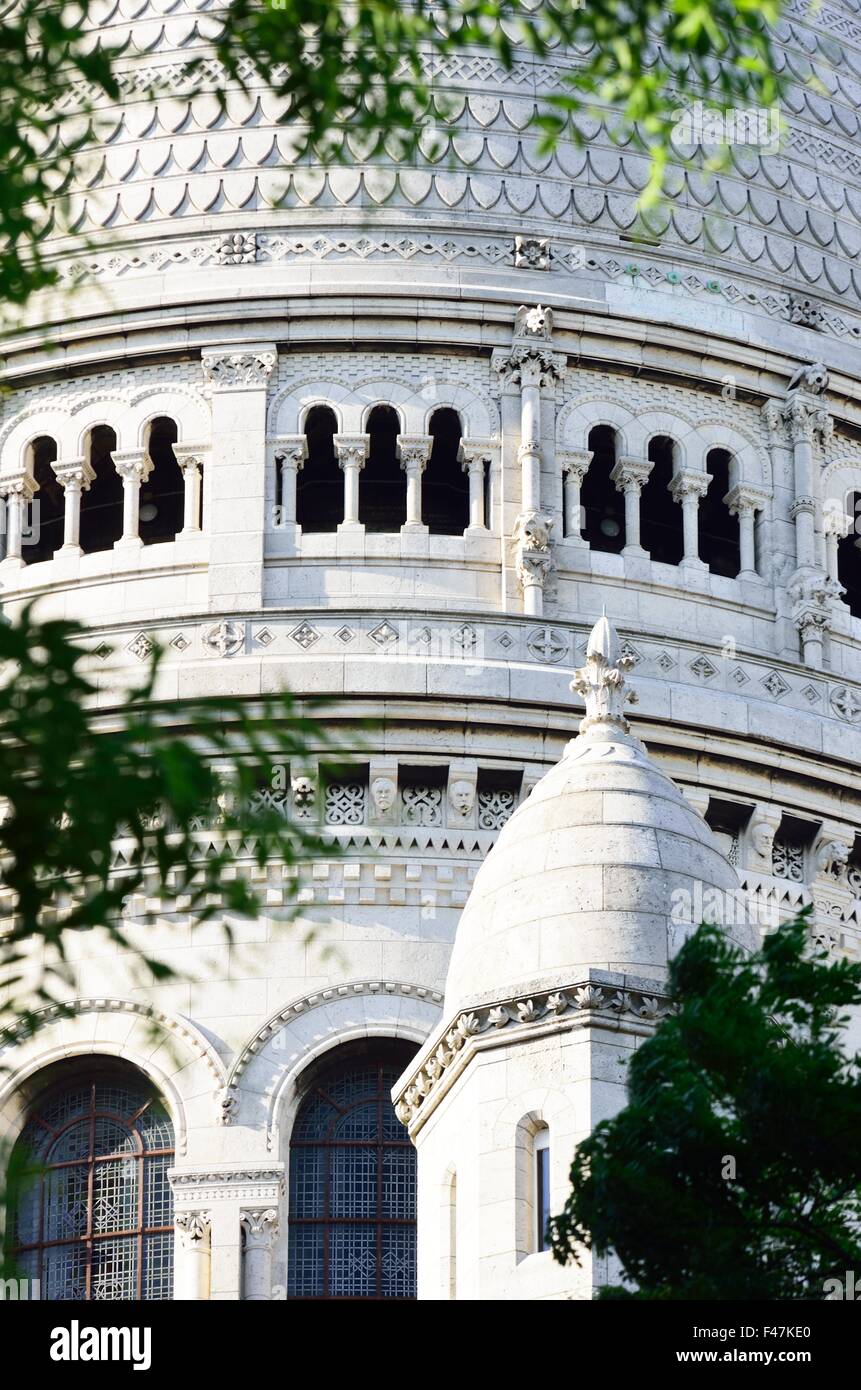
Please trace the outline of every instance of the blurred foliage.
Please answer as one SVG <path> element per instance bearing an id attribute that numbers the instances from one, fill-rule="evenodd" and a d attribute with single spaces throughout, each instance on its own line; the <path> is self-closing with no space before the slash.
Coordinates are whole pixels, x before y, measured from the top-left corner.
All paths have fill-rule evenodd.
<path id="1" fill-rule="evenodd" d="M 786 0 L 587 0 L 389 0 L 229 0 L 217 13 L 200 17 L 212 25 L 214 46 L 230 80 L 250 89 L 263 83 L 292 99 L 287 121 L 296 131 L 296 159 L 313 148 L 317 157 L 337 161 L 343 131 L 348 127 L 366 132 L 368 156 L 406 159 L 446 121 L 446 104 L 431 75 L 454 50 L 483 51 L 509 69 L 519 48 L 539 60 L 568 44 L 571 61 L 562 88 L 548 94 L 539 121 L 548 148 L 564 134 L 578 139 L 570 116 L 583 108 L 617 106 L 619 134 L 629 133 L 651 159 L 651 180 L 641 200 L 648 207 L 662 187 L 675 109 L 700 97 L 716 108 L 773 105 L 780 92 L 769 27 L 779 19 Z M 0 13 L 0 168 L 0 302 L 20 305 L 55 278 L 42 242 L 48 226 L 62 226 L 63 199 L 90 141 L 100 102 L 121 98 L 115 60 L 126 52 L 111 50 L 112 30 L 89 21 L 90 0 L 51 6 L 40 0 L 13 0 Z M 187 75 L 191 84 L 202 59 L 190 48 Z"/>
<path id="2" fill-rule="evenodd" d="M 67 621 L 38 622 L 28 607 L 16 624 L 0 624 L 0 1019 L 15 1014 L 15 1036 L 38 1023 L 36 1011 L 61 996 L 56 987 L 67 975 L 66 952 L 70 934 L 99 927 L 119 948 L 139 952 L 151 980 L 168 980 L 173 971 L 145 949 L 146 917 L 136 918 L 132 930 L 122 911 L 130 894 L 183 899 L 182 912 L 196 922 L 259 914 L 260 896 L 235 861 L 264 866 L 270 858 L 289 866 L 340 851 L 311 821 L 286 820 L 266 794 L 273 780 L 312 745 L 337 762 L 334 740 L 315 713 L 321 707 L 283 693 L 249 702 L 222 696 L 163 706 L 155 697 L 161 654 L 155 649 L 141 684 L 107 699 L 103 689 L 110 676 L 93 672 L 94 659 L 85 648 L 86 631 Z"/>
<path id="3" fill-rule="evenodd" d="M 571 1172 L 572 1188 L 562 1214 L 549 1223 L 555 1256 L 563 1264 L 585 1247 L 599 1256 L 616 1255 L 627 1286 L 604 1289 L 602 1297 L 654 1299 L 824 1299 L 825 1281 L 861 1269 L 861 1146 L 857 1143 L 861 1110 L 861 1056 L 844 1052 L 846 1010 L 861 1005 L 861 964 L 809 953 L 807 912 L 767 937 L 758 955 L 745 956 L 717 926 L 701 926 L 670 965 L 670 988 L 677 1008 L 634 1053 L 628 1071 L 628 1105 L 599 1126 L 577 1149 Z"/>

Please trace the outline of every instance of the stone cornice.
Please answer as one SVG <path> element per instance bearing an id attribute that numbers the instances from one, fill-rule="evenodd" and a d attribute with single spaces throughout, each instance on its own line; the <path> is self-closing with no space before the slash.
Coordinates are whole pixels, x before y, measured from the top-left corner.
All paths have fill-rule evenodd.
<path id="1" fill-rule="evenodd" d="M 277 1207 L 285 1189 L 285 1164 L 271 1161 L 265 1164 L 209 1165 L 204 1169 L 174 1168 L 168 1170 L 168 1176 L 176 1203 L 194 1210 L 216 1203 L 228 1201 L 244 1206 Z"/>
<path id="2" fill-rule="evenodd" d="M 614 973 L 590 970 L 584 979 L 560 988 L 538 990 L 463 1010 L 431 1037 L 413 1067 L 405 1073 L 393 1091 L 397 1116 L 414 1136 L 477 1051 L 529 1040 L 547 1033 L 586 1027 L 598 1027 L 648 1036 L 659 1021 L 673 1011 L 673 1005 L 661 981 L 651 982 Z"/>

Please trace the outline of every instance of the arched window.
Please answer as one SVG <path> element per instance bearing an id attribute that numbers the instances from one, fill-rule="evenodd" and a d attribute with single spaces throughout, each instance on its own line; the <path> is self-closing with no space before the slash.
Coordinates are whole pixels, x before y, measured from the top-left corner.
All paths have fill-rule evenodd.
<path id="1" fill-rule="evenodd" d="M 469 523 L 469 481 L 458 456 L 462 433 L 460 417 L 452 408 L 442 408 L 435 411 L 430 420 L 429 432 L 434 441 L 423 483 L 423 518 L 431 534 L 461 535 Z"/>
<path id="2" fill-rule="evenodd" d="M 174 1156 L 174 1135 L 170 1118 L 153 1088 L 135 1070 L 125 1067 L 90 1073 L 44 1092 L 19 1138 L 16 1156 L 23 1159 L 25 1170 L 14 1199 L 11 1224 L 11 1258 L 25 1277 L 39 1281 L 41 1299 L 51 1301 L 169 1300 L 172 1296 L 173 1232 L 172 1196 L 167 1174 Z"/>
<path id="3" fill-rule="evenodd" d="M 838 541 L 838 580 L 845 590 L 844 600 L 854 617 L 861 618 L 861 493 L 852 493 L 848 499 L 849 503 L 847 510 L 852 519 L 852 526 L 847 535 Z"/>
<path id="4" fill-rule="evenodd" d="M 110 549 L 121 536 L 123 528 L 123 483 L 114 465 L 112 454 L 116 446 L 115 430 L 101 424 L 90 431 L 86 447 L 86 456 L 96 475 L 90 487 L 81 494 L 80 544 L 84 554 Z"/>
<path id="5" fill-rule="evenodd" d="M 306 418 L 305 429 L 308 453 L 303 467 L 297 475 L 297 523 L 307 532 L 334 532 L 343 518 L 343 477 L 339 466 L 333 441 L 337 430 L 337 422 L 334 412 L 328 407 L 318 404 L 310 409 Z M 279 475 L 277 483 L 277 497 L 281 497 L 281 479 Z"/>
<path id="6" fill-rule="evenodd" d="M 139 534 L 144 545 L 172 541 L 183 526 L 184 498 L 184 480 L 173 449 L 178 437 L 177 423 L 167 417 L 158 417 L 151 422 L 148 434 L 147 450 L 153 466 L 140 491 Z"/>
<path id="7" fill-rule="evenodd" d="M 550 1187 L 550 1134 L 547 1126 L 542 1126 L 535 1134 L 533 1142 L 534 1192 L 533 1198 L 535 1219 L 534 1230 L 535 1251 L 540 1252 L 549 1249 L 548 1226 L 551 1214 Z"/>
<path id="8" fill-rule="evenodd" d="M 683 533 L 682 510 L 669 491 L 674 469 L 674 441 L 666 436 L 656 436 L 649 442 L 648 457 L 654 465 L 641 494 L 641 543 L 654 561 L 675 565 L 681 562 L 683 555 Z"/>
<path id="9" fill-rule="evenodd" d="M 51 466 L 58 458 L 57 444 L 52 438 L 44 436 L 35 440 L 30 447 L 30 466 L 37 488 L 31 510 L 31 525 L 29 537 L 25 529 L 22 546 L 22 556 L 26 565 L 50 559 L 63 543 L 65 506 L 64 491 Z"/>
<path id="10" fill-rule="evenodd" d="M 397 437 L 400 431 L 399 417 L 393 407 L 378 404 L 370 413 L 367 426 L 369 437 L 369 455 L 360 476 L 359 518 L 369 532 L 398 532 L 406 520 L 406 478 L 397 456 Z"/>
<path id="11" fill-rule="evenodd" d="M 611 427 L 602 425 L 591 429 L 587 446 L 594 454 L 583 482 L 581 494 L 581 505 L 585 520 L 583 536 L 593 550 L 620 553 L 625 543 L 624 499 L 609 476 L 616 462 L 616 433 Z"/>
<path id="12" fill-rule="evenodd" d="M 730 488 L 730 469 L 731 455 L 724 449 L 712 449 L 707 456 L 707 470 L 711 479 L 706 494 L 701 500 L 699 510 L 699 555 L 713 574 L 733 578 L 738 575 L 740 568 L 740 547 L 739 518 L 731 513 L 724 499 Z"/>
<path id="13" fill-rule="evenodd" d="M 416 1155 L 407 1133 L 395 1115 L 389 1092 L 416 1048 L 393 1040 L 377 1040 L 339 1048 L 335 1061 L 320 1067 L 312 1078 L 296 1118 L 290 1143 L 288 1266 L 288 1296 L 292 1298 L 409 1299 L 416 1297 Z"/>

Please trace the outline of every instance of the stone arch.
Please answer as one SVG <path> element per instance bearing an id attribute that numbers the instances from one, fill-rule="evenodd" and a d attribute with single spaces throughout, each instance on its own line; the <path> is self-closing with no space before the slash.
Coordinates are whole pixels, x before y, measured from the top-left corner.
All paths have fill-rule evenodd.
<path id="1" fill-rule="evenodd" d="M 205 401 L 194 393 L 173 388 L 152 387 L 138 393 L 128 407 L 127 429 L 138 447 L 146 445 L 148 427 L 156 418 L 167 417 L 175 421 L 178 433 L 178 442 L 204 445 L 209 440 L 211 432 L 211 418 L 209 409 Z"/>
<path id="2" fill-rule="evenodd" d="M 85 454 L 88 434 L 96 427 L 103 425 L 113 430 L 117 439 L 116 448 L 118 452 L 136 448 L 136 432 L 131 428 L 127 401 L 118 395 L 106 395 L 95 398 L 91 397 L 70 407 L 70 427 L 72 434 L 69 452 L 72 457 L 79 457 Z"/>
<path id="3" fill-rule="evenodd" d="M 58 458 L 63 458 L 63 451 L 69 430 L 69 418 L 66 412 L 58 409 L 46 410 L 42 407 L 30 407 L 8 422 L 0 433 L 0 475 L 13 475 L 27 470 L 27 449 L 37 439 L 44 436 L 54 438 L 58 447 Z"/>
<path id="4" fill-rule="evenodd" d="M 274 397 L 270 405 L 268 415 L 268 432 L 271 437 L 301 433 L 309 410 L 316 405 L 325 405 L 333 410 L 341 433 L 358 432 L 362 402 L 351 389 L 338 382 L 318 379 L 312 382 L 282 388 Z"/>
<path id="5" fill-rule="evenodd" d="M 830 502 L 835 510 L 841 507 L 847 511 L 847 500 L 851 494 L 861 493 L 861 457 L 855 458 L 850 457 L 836 460 L 828 465 L 823 471 L 821 477 L 821 496 L 823 507 L 828 508 Z"/>
<path id="6" fill-rule="evenodd" d="M 750 434 L 734 425 L 728 425 L 724 420 L 711 420 L 698 422 L 691 438 L 691 459 L 687 466 L 695 470 L 705 471 L 708 454 L 714 449 L 723 449 L 731 455 L 731 486 L 743 484 L 770 491 L 772 483 L 771 469 L 768 454 Z"/>
<path id="7" fill-rule="evenodd" d="M 146 1075 L 161 1093 L 175 1127 L 177 1153 L 185 1153 L 189 1130 L 213 1124 L 215 1108 L 213 1097 L 224 1084 L 224 1069 L 216 1051 L 195 1026 L 184 1019 L 126 999 L 81 999 L 70 1005 L 71 1015 L 53 1006 L 37 1012 L 35 1030 L 9 1028 L 0 1037 L 0 1066 L 3 1070 L 3 1082 L 0 1088 L 0 1140 L 15 1140 L 25 1118 L 21 1097 L 24 1084 L 52 1063 L 65 1058 L 110 1057 L 125 1060 Z"/>
<path id="8" fill-rule="evenodd" d="M 251 1127 L 266 1128 L 268 1149 L 276 1148 L 280 1136 L 289 1136 L 299 1098 L 298 1077 L 312 1061 L 343 1043 L 362 1037 L 400 1037 L 421 1045 L 439 1020 L 443 996 L 423 987 L 401 983 L 357 980 L 298 998 L 275 1012 L 238 1053 L 227 1078 L 228 1093 L 233 1099 L 236 1120 Z"/>
<path id="9" fill-rule="evenodd" d="M 409 433 L 428 434 L 431 417 L 438 409 L 449 408 L 455 410 L 461 418 L 464 438 L 487 439 L 499 433 L 499 414 L 494 404 L 487 398 L 474 390 L 447 379 L 438 380 L 433 377 L 428 387 L 414 393 L 404 402 L 405 432 Z"/>
<path id="10" fill-rule="evenodd" d="M 617 431 L 621 442 L 620 454 L 631 454 L 635 452 L 632 441 L 636 436 L 636 418 L 633 413 L 617 403 L 600 396 L 588 396 L 569 402 L 560 410 L 557 420 L 557 445 L 567 449 L 588 449 L 588 436 L 594 427 L 605 425 Z"/>
<path id="11" fill-rule="evenodd" d="M 692 437 L 696 432 L 696 426 L 691 420 L 672 409 L 649 411 L 639 414 L 633 419 L 628 435 L 632 455 L 646 459 L 651 441 L 657 436 L 665 436 L 671 439 L 676 447 L 676 466 L 679 471 L 697 466 L 690 461 L 692 454 L 696 455 L 697 450 L 692 444 Z"/>
<path id="12" fill-rule="evenodd" d="M 367 424 L 372 411 L 378 406 L 390 407 L 399 418 L 401 433 L 410 433 L 406 415 L 406 405 L 412 393 L 410 389 L 400 384 L 385 380 L 374 380 L 361 385 L 356 389 L 356 394 L 361 402 L 360 432 L 367 432 Z"/>

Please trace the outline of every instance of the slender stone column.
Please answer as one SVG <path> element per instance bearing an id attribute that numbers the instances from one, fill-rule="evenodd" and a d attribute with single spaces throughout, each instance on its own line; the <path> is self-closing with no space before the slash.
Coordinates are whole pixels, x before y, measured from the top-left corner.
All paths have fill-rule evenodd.
<path id="1" fill-rule="evenodd" d="M 139 533 L 139 521 L 140 487 L 152 471 L 153 463 L 144 449 L 123 451 L 114 451 L 112 456 L 115 467 L 123 482 L 123 530 L 121 538 L 115 543 L 115 547 L 138 547 L 142 545 Z"/>
<path id="2" fill-rule="evenodd" d="M 541 386 L 544 374 L 540 358 L 536 355 L 522 361 L 520 367 L 521 397 L 521 443 L 519 451 L 519 458 L 521 465 L 521 505 L 524 512 L 538 511 L 541 506 L 541 487 L 540 483 L 541 455 L 540 443 L 541 433 Z"/>
<path id="3" fill-rule="evenodd" d="M 839 583 L 839 542 L 847 537 L 852 530 L 854 519 L 839 506 L 826 506 L 823 511 L 823 525 L 826 547 L 826 566 L 828 577 L 835 584 Z"/>
<path id="4" fill-rule="evenodd" d="M 648 557 L 647 553 L 640 544 L 640 498 L 642 490 L 653 468 L 653 462 L 645 458 L 622 456 L 618 460 L 610 474 L 616 488 L 624 494 L 625 510 L 626 542 L 622 553 L 626 555 Z"/>
<path id="5" fill-rule="evenodd" d="M 64 537 L 62 551 L 68 554 L 80 553 L 80 521 L 82 492 L 88 490 L 95 477 L 94 471 L 84 457 L 63 461 L 56 461 L 51 465 L 54 473 L 64 490 Z"/>
<path id="6" fill-rule="evenodd" d="M 203 459 L 203 449 L 197 446 L 175 444 L 174 453 L 183 476 L 184 498 L 182 534 L 186 535 L 199 533 L 201 529 L 200 511 Z"/>
<path id="7" fill-rule="evenodd" d="M 22 554 L 24 512 L 38 489 L 35 481 L 29 474 L 20 473 L 0 479 L 0 492 L 6 500 L 6 547 L 5 564 L 10 568 L 21 568 L 24 563 Z"/>
<path id="8" fill-rule="evenodd" d="M 176 1267 L 174 1299 L 184 1301 L 201 1301 L 209 1299 L 211 1278 L 211 1214 L 207 1211 L 179 1211 L 175 1215 L 174 1222 L 179 1247 Z"/>
<path id="9" fill-rule="evenodd" d="M 739 518 L 740 565 L 738 579 L 755 579 L 759 577 L 756 566 L 755 539 L 755 521 L 756 513 L 763 510 L 767 499 L 766 494 L 742 485 L 737 485 L 726 494 L 723 500 L 731 514 Z"/>
<path id="10" fill-rule="evenodd" d="M 279 525 L 283 528 L 295 527 L 297 518 L 297 487 L 298 473 L 303 467 L 308 453 L 307 440 L 304 433 L 280 438 L 275 444 L 274 455 L 276 463 L 280 465 L 280 475 L 281 485 L 278 503 L 280 510 Z"/>
<path id="11" fill-rule="evenodd" d="M 496 349 L 491 361 L 504 386 L 520 385 L 520 444 L 517 455 L 521 473 L 521 510 L 515 522 L 515 569 L 523 591 L 524 612 L 530 616 L 542 616 L 544 587 L 552 570 L 552 557 L 549 546 L 553 519 L 541 511 L 541 389 L 563 378 L 566 368 L 566 356 L 552 350 L 553 311 L 539 305 L 534 307 L 521 306 L 516 313 L 513 345 L 510 350 Z"/>
<path id="12" fill-rule="evenodd" d="M 587 543 L 583 537 L 581 523 L 581 487 L 593 457 L 593 450 L 567 450 L 557 452 L 557 461 L 560 465 L 564 481 L 564 535 L 567 542 L 586 547 Z"/>
<path id="13" fill-rule="evenodd" d="M 344 475 L 344 517 L 337 530 L 365 531 L 359 520 L 359 476 L 369 452 L 370 437 L 367 433 L 358 435 L 336 435 L 333 439 L 339 462 Z"/>
<path id="14" fill-rule="evenodd" d="M 406 507 L 406 519 L 402 529 L 426 532 L 427 528 L 422 521 L 422 476 L 430 458 L 433 446 L 433 437 L 429 435 L 397 435 L 397 449 L 401 467 L 406 475 L 407 484 Z"/>
<path id="15" fill-rule="evenodd" d="M 273 1208 L 242 1211 L 240 1219 L 244 1237 L 243 1296 L 246 1301 L 271 1301 L 272 1287 L 271 1269 L 272 1263 L 272 1248 L 278 1232 L 278 1211 Z"/>
<path id="16" fill-rule="evenodd" d="M 699 557 L 699 541 L 698 512 L 700 500 L 706 493 L 712 479 L 707 472 L 695 471 L 681 471 L 674 476 L 669 485 L 669 490 L 674 499 L 681 504 L 683 515 L 683 563 L 691 567 L 703 570 L 707 568 Z"/>
<path id="17" fill-rule="evenodd" d="M 469 518 L 468 531 L 487 531 L 485 512 L 485 488 L 486 470 L 492 466 L 493 454 L 492 446 L 487 441 L 470 439 L 464 439 L 460 447 L 460 456 L 463 472 L 468 475 L 469 491 Z"/>

